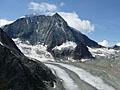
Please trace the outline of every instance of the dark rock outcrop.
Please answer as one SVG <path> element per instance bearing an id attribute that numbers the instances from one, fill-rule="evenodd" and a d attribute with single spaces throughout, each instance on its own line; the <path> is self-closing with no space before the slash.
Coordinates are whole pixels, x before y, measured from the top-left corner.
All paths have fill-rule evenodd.
<path id="1" fill-rule="evenodd" d="M 0 27 L 0 42 L 6 47 L 12 49 L 12 51 L 16 52 L 17 53 L 18 52 L 19 54 L 23 54 L 22 53 L 19 49 L 15 44 L 13 40 L 5 33 L 7 32 L 4 32 Z"/>
<path id="2" fill-rule="evenodd" d="M 83 58 L 84 59 L 94 58 L 93 57 L 91 53 L 90 53 L 88 49 L 83 43 L 79 43 L 76 47 L 73 54 L 74 54 L 73 57 L 74 59 L 78 60 Z"/>
<path id="3" fill-rule="evenodd" d="M 63 60 L 69 60 L 67 59 L 71 57 L 72 58 L 73 58 L 73 54 L 74 50 L 73 49 L 65 48 L 61 50 L 56 49 L 52 50 L 51 53 L 55 59 L 56 60 L 62 59 Z"/>
<path id="4" fill-rule="evenodd" d="M 116 50 L 120 50 L 120 46 L 116 45 L 115 45 L 112 47 L 111 48 Z"/>
<path id="5" fill-rule="evenodd" d="M 52 54 L 53 55 L 55 59 L 59 59 L 68 60 L 69 58 L 73 59 L 72 58 L 76 60 L 85 59 L 92 59 L 93 57 L 91 53 L 90 53 L 88 49 L 83 43 L 81 43 L 77 44 L 78 45 L 74 48 L 68 48 L 68 47 L 60 49 L 52 49 L 51 55 Z"/>
<path id="6" fill-rule="evenodd" d="M 0 40 L 0 90 L 48 90 L 47 87 L 48 86 L 53 86 L 53 82 L 55 82 L 56 77 L 52 74 L 51 70 L 48 68 L 42 63 L 36 60 L 29 59 L 18 51 L 20 50 L 17 48 L 16 47 L 12 40 L 1 30 L 0 37 L 1 37 Z M 6 37 L 7 38 L 2 38 L 4 37 L 2 36 Z M 3 41 L 5 42 L 1 42 L 1 41 L 5 40 Z M 8 42 L 10 43 L 7 43 Z"/>

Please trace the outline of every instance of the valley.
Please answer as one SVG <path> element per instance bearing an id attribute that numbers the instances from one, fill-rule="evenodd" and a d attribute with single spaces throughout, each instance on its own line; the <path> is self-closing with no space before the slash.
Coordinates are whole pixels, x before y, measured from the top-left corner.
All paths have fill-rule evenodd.
<path id="1" fill-rule="evenodd" d="M 120 69 L 119 71 L 120 65 L 120 46 L 106 47 L 99 44 L 98 43 L 79 31 L 69 26 L 65 20 L 56 12 L 53 16 L 39 15 L 34 15 L 30 16 L 22 17 L 18 19 L 12 23 L 4 26 L 0 28 L 0 50 L 1 48 L 0 55 L 0 89 L 7 90 L 120 90 Z"/>

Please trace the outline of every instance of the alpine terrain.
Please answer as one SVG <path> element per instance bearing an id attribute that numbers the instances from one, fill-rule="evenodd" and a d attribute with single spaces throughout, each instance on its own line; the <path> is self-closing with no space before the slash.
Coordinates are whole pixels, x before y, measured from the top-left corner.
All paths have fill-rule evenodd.
<path id="1" fill-rule="evenodd" d="M 112 47 L 105 47 L 99 44 L 82 33 L 74 28 L 69 26 L 65 20 L 57 13 L 51 16 L 41 15 L 35 15 L 25 16 L 16 20 L 12 23 L 1 27 L 0 32 L 0 90 L 120 90 L 120 69 L 119 71 L 120 65 L 120 47 L 116 45 Z"/>

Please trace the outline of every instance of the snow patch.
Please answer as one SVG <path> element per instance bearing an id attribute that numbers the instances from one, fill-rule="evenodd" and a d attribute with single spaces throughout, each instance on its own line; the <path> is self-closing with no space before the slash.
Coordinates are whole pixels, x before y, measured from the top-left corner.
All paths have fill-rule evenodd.
<path id="1" fill-rule="evenodd" d="M 109 42 L 107 40 L 103 40 L 103 41 L 97 43 L 103 46 L 108 47 L 109 46 Z"/>
<path id="2" fill-rule="evenodd" d="M 118 46 L 120 46 L 120 43 L 115 44 Z"/>
<path id="3" fill-rule="evenodd" d="M 3 43 L 1 41 L 0 44 L 1 45 L 3 46 Z"/>
<path id="4" fill-rule="evenodd" d="M 11 21 L 4 19 L 0 19 L 0 27 L 13 23 L 15 21 Z"/>
<path id="5" fill-rule="evenodd" d="M 26 18 L 26 16 L 20 16 L 22 17 L 18 17 L 21 18 Z"/>
<path id="6" fill-rule="evenodd" d="M 41 61 L 44 62 L 49 61 L 47 60 L 53 61 L 54 61 L 54 60 L 51 54 L 46 50 L 46 46 L 44 46 L 40 44 L 35 45 L 31 45 L 30 46 L 29 41 L 24 42 L 24 44 L 20 39 L 16 38 L 18 39 L 13 39 L 13 40 L 21 51 L 24 55 L 30 58 L 33 58 Z"/>
<path id="7" fill-rule="evenodd" d="M 96 76 L 91 75 L 91 74 L 83 69 L 76 67 L 72 65 L 63 64 L 61 63 L 56 63 L 74 72 L 78 75 L 80 79 L 86 82 L 94 87 L 99 90 L 115 90 L 113 87 L 108 85 L 109 84 L 104 83 L 104 81 L 100 78 Z"/>
<path id="8" fill-rule="evenodd" d="M 113 56 L 117 55 L 118 52 L 119 54 L 120 51 L 118 50 L 111 49 L 105 48 L 92 48 L 88 47 L 89 51 L 91 52 L 94 57 L 99 56 L 111 58 L 111 56 Z"/>
<path id="9" fill-rule="evenodd" d="M 76 49 L 74 48 L 78 45 L 76 43 L 71 41 L 68 41 L 59 46 L 54 47 L 53 50 L 55 49 L 62 50 L 66 48 L 72 49 Z"/>
<path id="10" fill-rule="evenodd" d="M 64 70 L 54 65 L 46 64 L 48 67 L 55 70 L 58 77 L 63 80 L 63 84 L 65 89 L 68 90 L 79 90 L 78 86 L 75 84 L 75 83 Z"/>

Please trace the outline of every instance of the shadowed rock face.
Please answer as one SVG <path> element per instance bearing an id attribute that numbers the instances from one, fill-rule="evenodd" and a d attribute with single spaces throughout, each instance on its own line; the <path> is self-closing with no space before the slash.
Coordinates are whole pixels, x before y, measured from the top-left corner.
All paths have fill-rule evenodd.
<path id="1" fill-rule="evenodd" d="M 120 50 L 120 46 L 115 45 L 112 47 L 111 48 L 116 50 Z"/>
<path id="2" fill-rule="evenodd" d="M 81 43 L 77 44 L 78 45 L 74 48 L 76 49 L 72 49 L 66 48 L 60 50 L 58 49 L 53 49 L 51 52 L 51 53 L 54 57 L 56 59 L 60 59 L 67 60 L 69 57 L 74 59 L 77 60 L 84 59 L 88 59 L 93 58 L 92 54 L 90 53 L 88 49 L 83 43 Z"/>
<path id="3" fill-rule="evenodd" d="M 17 20 L 13 23 L 9 25 L 7 25 L 3 28 L 6 33 L 12 38 L 19 38 L 23 40 L 24 42 L 24 40 L 28 40 L 31 44 L 37 44 L 38 42 L 41 43 L 48 45 L 48 51 L 50 51 L 53 47 L 61 45 L 62 43 L 68 41 L 72 41 L 77 43 L 81 42 L 85 44 L 86 46 L 93 47 L 101 47 L 101 46 L 97 44 L 97 43 L 90 39 L 86 36 L 80 32 L 68 26 L 68 25 L 64 19 L 58 14 L 57 13 L 52 16 L 43 16 L 45 15 L 33 16 L 29 17 L 21 18 Z"/>
<path id="4" fill-rule="evenodd" d="M 65 39 L 71 39 L 71 37 L 67 35 L 72 32 L 68 31 L 63 31 L 65 30 L 63 29 L 68 27 L 67 24 L 60 16 L 56 15 L 52 16 L 47 16 L 41 15 L 39 16 L 35 16 L 23 18 L 17 20 L 12 24 L 4 27 L 4 31 L 8 33 L 11 36 L 9 37 L 15 38 L 19 38 L 23 40 L 27 40 L 30 41 L 31 44 L 35 44 L 39 42 L 42 43 L 49 45 L 49 44 L 53 43 L 52 40 L 54 40 L 55 45 L 57 45 L 61 44 L 67 40 Z"/>
<path id="5" fill-rule="evenodd" d="M 78 60 L 83 58 L 86 59 L 93 58 L 92 54 L 90 53 L 88 49 L 83 43 L 79 43 L 76 47 L 73 54 L 74 54 L 73 57 L 73 58 L 77 60 L 78 58 Z"/>
<path id="6" fill-rule="evenodd" d="M 15 44 L 13 40 L 0 28 L 0 41 L 4 46 L 13 50 L 14 51 L 20 53 L 18 54 L 23 54 L 21 52 Z"/>
<path id="7" fill-rule="evenodd" d="M 47 86 L 48 84 L 52 86 L 53 86 L 53 82 L 55 82 L 56 77 L 52 74 L 51 70 L 47 68 L 44 64 L 38 61 L 34 61 L 31 59 L 29 59 L 19 52 L 18 48 L 16 48 L 16 47 L 12 40 L 7 36 L 5 34 L 1 29 L 2 34 L 1 32 L 0 35 L 0 90 L 47 90 Z M 2 43 L 3 39 L 8 41 L 5 42 L 5 44 L 3 43 Z M 4 39 L 3 36 L 6 36 L 6 38 Z M 6 43 L 6 42 L 10 42 L 8 43 Z M 8 44 L 11 43 L 10 45 Z M 11 45 L 13 44 L 14 46 Z"/>

